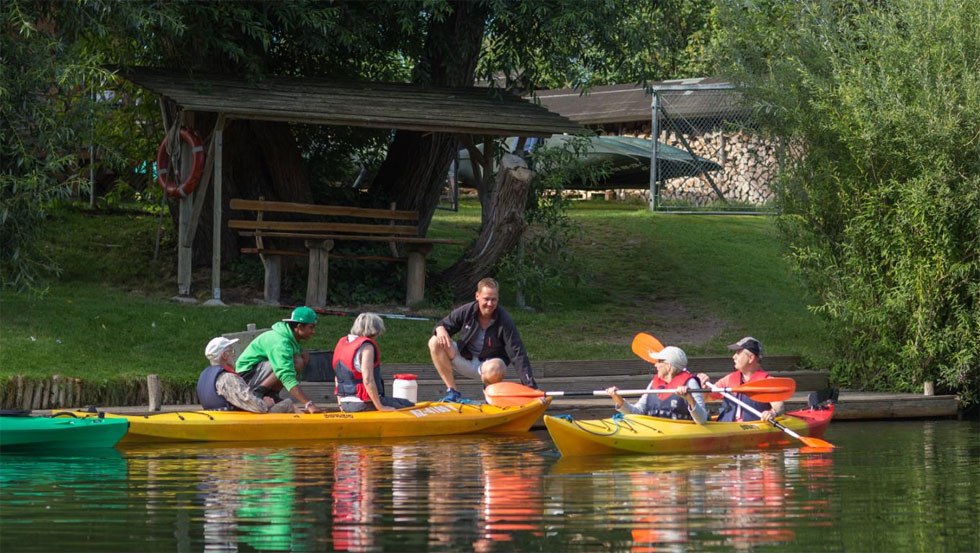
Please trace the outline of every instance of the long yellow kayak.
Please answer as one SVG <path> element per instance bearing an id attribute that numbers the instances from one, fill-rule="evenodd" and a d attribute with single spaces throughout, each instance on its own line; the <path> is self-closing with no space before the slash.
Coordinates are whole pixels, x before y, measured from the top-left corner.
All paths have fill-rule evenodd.
<path id="1" fill-rule="evenodd" d="M 550 397 L 518 407 L 498 407 L 486 404 L 477 405 L 436 402 L 421 402 L 412 407 L 389 412 L 374 411 L 355 413 L 331 412 L 311 414 L 260 414 L 238 411 L 186 411 L 133 415 L 105 414 L 106 419 L 123 418 L 129 420 L 129 430 L 122 443 L 168 442 L 275 441 L 431 436 L 470 433 L 526 432 L 541 416 L 550 403 Z M 77 416 L 92 415 L 78 411 Z"/>
<path id="2" fill-rule="evenodd" d="M 563 456 L 581 456 L 636 453 L 640 454 L 715 453 L 753 448 L 788 445 L 799 442 L 771 424 L 762 421 L 725 423 L 711 422 L 700 426 L 692 421 L 672 420 L 639 415 L 627 415 L 621 418 L 617 417 L 598 420 L 570 420 L 561 417 L 545 416 L 544 420 L 550 436 Z M 821 410 L 807 410 L 790 412 L 776 419 L 779 423 L 803 436 L 814 437 L 822 436 L 833 415 L 833 407 Z"/>

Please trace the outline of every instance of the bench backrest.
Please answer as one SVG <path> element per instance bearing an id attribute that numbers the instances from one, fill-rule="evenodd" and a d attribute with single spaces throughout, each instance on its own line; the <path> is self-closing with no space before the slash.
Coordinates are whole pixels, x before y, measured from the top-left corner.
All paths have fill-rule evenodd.
<path id="1" fill-rule="evenodd" d="M 333 234 L 372 234 L 390 236 L 419 236 L 418 217 L 418 211 L 379 209 L 258 200 L 231 199 L 230 209 L 238 211 L 255 211 L 258 215 L 256 220 L 233 219 L 228 222 L 229 228 L 241 230 L 284 232 L 317 232 Z M 276 213 L 294 215 L 303 215 L 360 220 L 357 222 L 334 221 L 265 220 L 265 213 Z"/>

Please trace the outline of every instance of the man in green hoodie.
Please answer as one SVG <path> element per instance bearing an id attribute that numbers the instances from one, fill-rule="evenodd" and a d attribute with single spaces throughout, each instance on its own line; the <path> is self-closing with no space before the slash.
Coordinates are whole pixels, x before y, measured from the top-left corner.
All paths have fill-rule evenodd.
<path id="1" fill-rule="evenodd" d="M 271 328 L 254 339 L 240 355 L 235 367 L 236 372 L 244 378 L 251 391 L 260 398 L 266 396 L 275 396 L 284 386 L 298 405 L 302 405 L 308 413 L 320 412 L 313 401 L 308 398 L 299 385 L 297 370 L 302 370 L 308 362 L 308 353 L 303 352 L 299 342 L 307 340 L 313 337 L 318 320 L 315 310 L 305 306 L 295 308 L 290 317 L 274 324 Z"/>

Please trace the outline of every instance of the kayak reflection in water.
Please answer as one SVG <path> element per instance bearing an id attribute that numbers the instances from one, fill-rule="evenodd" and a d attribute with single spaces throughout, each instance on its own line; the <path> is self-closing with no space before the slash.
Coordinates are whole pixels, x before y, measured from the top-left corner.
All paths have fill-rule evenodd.
<path id="1" fill-rule="evenodd" d="M 657 352 L 651 352 L 650 356 L 656 360 L 656 374 L 648 386 L 647 390 L 665 390 L 660 393 L 643 395 L 635 404 L 629 404 L 617 393 L 618 388 L 614 386 L 607 388 L 606 393 L 612 398 L 617 410 L 624 414 L 638 414 L 678 420 L 692 420 L 701 425 L 709 418 L 702 393 L 691 393 L 689 389 L 699 389 L 701 386 L 697 378 L 687 370 L 687 358 L 685 352 L 678 347 L 668 346 Z"/>

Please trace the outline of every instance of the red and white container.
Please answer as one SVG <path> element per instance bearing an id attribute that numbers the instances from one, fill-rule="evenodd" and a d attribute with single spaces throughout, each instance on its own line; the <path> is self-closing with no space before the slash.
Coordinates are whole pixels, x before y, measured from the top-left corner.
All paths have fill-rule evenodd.
<path id="1" fill-rule="evenodd" d="M 393 391 L 393 397 L 404 399 L 413 403 L 417 403 L 417 391 L 418 387 L 416 374 L 394 374 Z"/>

